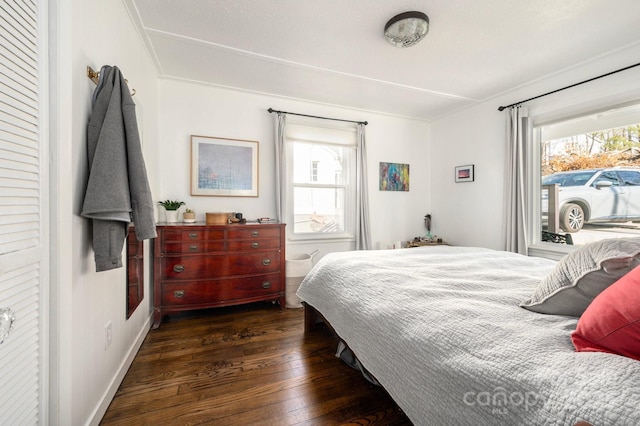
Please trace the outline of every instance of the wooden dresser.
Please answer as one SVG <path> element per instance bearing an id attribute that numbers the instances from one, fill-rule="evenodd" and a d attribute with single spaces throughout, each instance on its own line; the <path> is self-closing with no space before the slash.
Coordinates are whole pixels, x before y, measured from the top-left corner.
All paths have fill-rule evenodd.
<path id="1" fill-rule="evenodd" d="M 164 315 L 173 312 L 232 305 L 267 300 L 278 301 L 283 310 L 285 306 L 285 224 L 252 224 L 208 225 L 204 223 L 180 224 L 157 224 L 157 237 L 154 241 L 154 329 L 159 326 Z"/>

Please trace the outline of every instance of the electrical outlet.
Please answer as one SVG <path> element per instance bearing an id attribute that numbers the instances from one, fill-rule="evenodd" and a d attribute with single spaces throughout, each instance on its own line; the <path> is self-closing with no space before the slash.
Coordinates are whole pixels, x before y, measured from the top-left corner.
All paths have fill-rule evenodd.
<path id="1" fill-rule="evenodd" d="M 112 342 L 112 323 L 110 320 L 105 326 L 105 350 L 107 350 L 108 349 Z"/>

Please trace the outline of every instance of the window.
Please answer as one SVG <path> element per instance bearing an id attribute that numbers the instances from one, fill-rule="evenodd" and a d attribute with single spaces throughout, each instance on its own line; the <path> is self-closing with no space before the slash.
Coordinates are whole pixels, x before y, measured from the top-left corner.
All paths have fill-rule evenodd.
<path id="1" fill-rule="evenodd" d="M 353 239 L 355 224 L 355 164 L 356 134 L 354 129 L 339 129 L 289 123 L 287 127 L 288 189 L 287 193 L 288 229 L 289 239 Z"/>
<path id="2" fill-rule="evenodd" d="M 623 182 L 623 185 L 636 186 L 640 186 L 640 171 L 632 171 L 622 170 L 617 172 Z"/>
<path id="3" fill-rule="evenodd" d="M 540 188 L 532 187 L 532 197 L 539 197 L 539 210 L 531 209 L 539 214 L 539 224 L 532 228 L 532 242 L 540 241 L 536 236 L 546 232 L 568 235 L 572 244 L 582 244 L 605 238 L 640 236 L 640 105 L 633 105 L 538 126 L 534 128 L 534 139 L 539 149 L 532 157 L 539 158 L 539 162 L 530 162 L 539 172 L 541 181 Z M 562 243 L 563 239 L 543 240 Z"/>

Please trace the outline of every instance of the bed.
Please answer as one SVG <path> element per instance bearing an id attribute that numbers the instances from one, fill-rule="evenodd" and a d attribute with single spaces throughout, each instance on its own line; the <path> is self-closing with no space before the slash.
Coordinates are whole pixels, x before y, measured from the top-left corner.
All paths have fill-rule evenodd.
<path id="1" fill-rule="evenodd" d="M 494 424 L 573 425 L 584 420 L 593 425 L 640 425 L 640 360 L 591 347 L 579 353 L 571 340 L 581 318 L 573 312 L 557 314 L 541 312 L 558 308 L 553 305 L 560 298 L 560 309 L 578 310 L 587 301 L 580 315 L 603 290 L 635 273 L 636 295 L 640 289 L 640 239 L 629 239 L 624 249 L 603 248 L 602 244 L 575 252 L 588 252 L 587 256 L 559 262 L 482 248 L 440 246 L 405 249 L 331 253 L 320 260 L 302 282 L 297 293 L 305 305 L 306 329 L 310 333 L 318 317 L 327 322 L 364 368 L 390 395 L 415 425 L 490 425 Z M 557 280 L 558 274 L 573 274 L 572 283 L 558 290 L 558 282 L 541 289 L 543 281 Z M 595 289 L 594 285 L 603 275 L 610 281 Z M 618 337 L 629 342 L 629 334 Z M 602 317 L 597 311 L 592 317 Z M 638 329 L 626 328 L 629 333 Z"/>

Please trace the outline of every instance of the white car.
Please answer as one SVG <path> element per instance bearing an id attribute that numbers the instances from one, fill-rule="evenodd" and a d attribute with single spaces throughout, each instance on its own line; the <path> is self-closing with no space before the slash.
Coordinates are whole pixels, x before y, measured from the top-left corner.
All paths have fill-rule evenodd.
<path id="1" fill-rule="evenodd" d="M 560 227 L 566 232 L 572 233 L 580 230 L 585 223 L 627 222 L 640 220 L 640 167 L 617 167 L 611 168 L 580 170 L 560 172 L 542 178 L 542 185 L 559 184 L 558 202 Z M 543 191 L 542 207 L 543 212 L 547 212 L 547 192 Z"/>

